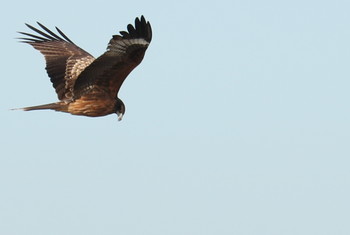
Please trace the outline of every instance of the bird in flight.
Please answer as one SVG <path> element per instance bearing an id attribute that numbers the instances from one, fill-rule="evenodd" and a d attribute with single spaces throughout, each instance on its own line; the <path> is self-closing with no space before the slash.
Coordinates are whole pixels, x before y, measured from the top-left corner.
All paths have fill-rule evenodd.
<path id="1" fill-rule="evenodd" d="M 80 115 L 92 117 L 98 117 L 116 113 L 120 122 L 125 112 L 125 106 L 122 100 L 118 98 L 118 93 L 122 84 L 128 75 L 136 66 L 140 64 L 151 41 L 152 37 L 152 31 L 150 23 L 143 16 L 135 19 L 135 26 L 129 24 L 126 31 L 120 31 L 120 35 L 114 35 L 108 44 L 106 52 L 96 59 L 90 54 L 73 43 L 60 29 L 56 27 L 58 34 L 53 32 L 43 25 L 37 22 L 42 31 L 30 25 L 25 25 L 37 34 L 32 34 L 24 32 L 18 32 L 26 37 L 19 38 L 21 42 L 28 43 L 44 55 L 46 62 L 46 70 L 60 101 L 54 103 L 22 108 L 21 109 L 25 111 L 49 109 L 69 113 L 75 115 Z"/>

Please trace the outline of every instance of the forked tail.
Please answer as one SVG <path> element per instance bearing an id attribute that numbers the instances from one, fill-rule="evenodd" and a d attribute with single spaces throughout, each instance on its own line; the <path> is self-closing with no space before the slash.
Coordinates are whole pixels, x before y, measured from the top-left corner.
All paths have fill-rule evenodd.
<path id="1" fill-rule="evenodd" d="M 14 110 L 20 110 L 27 111 L 38 110 L 42 110 L 49 109 L 57 111 L 62 111 L 64 112 L 66 108 L 65 106 L 59 103 L 49 103 L 51 104 L 46 104 L 42 105 L 34 106 L 19 108 L 11 109 Z"/>

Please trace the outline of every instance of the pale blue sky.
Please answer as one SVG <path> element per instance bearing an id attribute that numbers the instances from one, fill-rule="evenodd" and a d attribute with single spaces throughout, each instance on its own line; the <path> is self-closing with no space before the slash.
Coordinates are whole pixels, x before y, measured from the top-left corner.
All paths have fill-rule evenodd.
<path id="1" fill-rule="evenodd" d="M 0 104 L 1 127 L 0 174 L 0 234 L 13 235 L 79 235 L 143 234 L 148 235 L 297 235 L 350 234 L 350 125 L 349 96 L 350 80 L 350 1 L 292 1 L 255 0 L 181 1 L 174 2 L 156 1 L 34 1 L 9 1 L 2 9 L 1 19 L 2 41 L 1 45 L 2 85 Z M 100 118 L 81 117 L 50 111 L 25 112 L 8 110 L 12 108 L 55 102 L 57 97 L 46 74 L 43 57 L 31 47 L 17 42 L 17 31 L 26 31 L 25 22 L 32 24 L 38 21 L 50 28 L 57 25 L 77 44 L 95 56 L 103 53 L 110 38 L 142 13 L 151 22 L 153 29 L 153 40 L 141 65 L 132 72 L 121 89 L 120 97 L 126 105 L 126 113 L 122 122 L 118 122 L 116 114 Z"/>

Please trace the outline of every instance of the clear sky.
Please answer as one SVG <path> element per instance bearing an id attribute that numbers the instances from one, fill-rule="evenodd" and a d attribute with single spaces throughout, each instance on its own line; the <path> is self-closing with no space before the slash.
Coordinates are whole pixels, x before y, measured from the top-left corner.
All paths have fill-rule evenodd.
<path id="1" fill-rule="evenodd" d="M 349 109 L 350 69 L 350 1 L 301 0 L 287 1 L 270 0 L 166 1 L 155 0 L 141 1 L 33 1 L 7 1 L 1 12 L 1 71 L 0 128 L 0 234 L 9 235 L 114 235 L 118 234 L 129 235 L 297 235 L 350 235 L 350 113 Z M 118 123 L 116 114 L 100 118 L 88 118 L 50 111 L 22 112 L 8 109 L 54 102 L 57 98 L 45 70 L 44 58 L 31 47 L 17 42 L 17 31 L 26 31 L 25 22 L 34 25 L 37 20 L 50 28 L 57 25 L 78 45 L 97 57 L 104 52 L 110 38 L 143 13 L 153 28 L 153 40 L 141 65 L 132 72 L 121 89 L 120 97 L 126 105 L 124 120 Z"/>

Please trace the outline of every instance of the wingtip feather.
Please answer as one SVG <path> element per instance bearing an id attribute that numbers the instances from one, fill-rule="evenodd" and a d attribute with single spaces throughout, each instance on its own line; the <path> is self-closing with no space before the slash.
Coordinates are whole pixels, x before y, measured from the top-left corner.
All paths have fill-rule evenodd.
<path id="1" fill-rule="evenodd" d="M 151 25 L 149 21 L 146 21 L 145 17 L 142 14 L 141 17 L 137 17 L 136 16 L 134 25 L 130 24 L 127 25 L 127 31 L 120 31 L 120 33 L 124 39 L 139 38 L 144 38 L 146 41 L 151 42 L 152 38 L 152 32 Z"/>
<path id="2" fill-rule="evenodd" d="M 39 22 L 37 21 L 36 23 L 38 24 L 43 31 L 42 31 L 27 23 L 24 24 L 30 29 L 38 34 L 38 35 L 22 32 L 17 32 L 19 33 L 31 37 L 29 38 L 21 38 L 22 40 L 26 40 L 23 42 L 38 42 L 57 41 L 66 41 L 70 43 L 74 44 L 59 28 L 55 27 L 57 31 L 62 37 L 61 37 L 55 33 Z"/>

